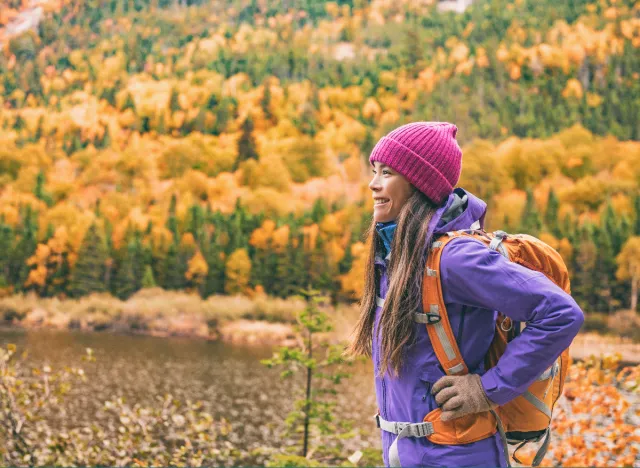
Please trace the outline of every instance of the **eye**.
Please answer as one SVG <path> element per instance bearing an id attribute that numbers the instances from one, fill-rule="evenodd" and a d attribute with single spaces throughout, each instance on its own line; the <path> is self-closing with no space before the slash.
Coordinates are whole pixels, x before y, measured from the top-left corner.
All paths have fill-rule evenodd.
<path id="1" fill-rule="evenodd" d="M 381 172 L 384 174 L 392 174 L 387 170 L 386 169 Z"/>

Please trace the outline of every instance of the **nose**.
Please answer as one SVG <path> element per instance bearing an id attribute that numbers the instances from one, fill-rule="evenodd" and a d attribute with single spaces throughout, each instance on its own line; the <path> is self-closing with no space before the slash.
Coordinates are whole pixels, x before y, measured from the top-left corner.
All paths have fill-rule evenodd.
<path id="1" fill-rule="evenodd" d="M 381 189 L 381 186 L 378 180 L 378 179 L 377 175 L 374 175 L 368 186 L 371 191 L 377 191 Z"/>

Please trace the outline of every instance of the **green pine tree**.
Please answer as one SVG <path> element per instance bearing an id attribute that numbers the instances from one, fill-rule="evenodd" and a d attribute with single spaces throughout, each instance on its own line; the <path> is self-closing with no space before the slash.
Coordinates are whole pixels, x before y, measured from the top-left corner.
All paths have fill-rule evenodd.
<path id="1" fill-rule="evenodd" d="M 265 80 L 263 85 L 264 89 L 262 98 L 260 102 L 261 107 L 263 111 L 264 115 L 267 120 L 273 120 L 273 114 L 271 110 L 271 100 L 272 100 L 270 84 L 270 80 Z"/>
<path id="2" fill-rule="evenodd" d="M 558 215 L 560 204 L 559 200 L 556 195 L 554 190 L 550 189 L 549 195 L 546 212 L 545 211 L 544 222 L 546 227 L 548 231 L 558 238 L 561 238 L 562 234 L 560 229 Z"/>
<path id="3" fill-rule="evenodd" d="M 519 229 L 521 232 L 535 236 L 538 236 L 542 227 L 542 222 L 536 206 L 534 197 L 532 191 L 528 188 L 526 202 L 523 212 Z"/>
<path id="4" fill-rule="evenodd" d="M 186 270 L 182 257 L 179 244 L 175 242 L 170 245 L 166 256 L 164 270 L 164 279 L 165 283 L 163 287 L 170 290 L 179 290 L 184 288 L 186 284 L 186 280 L 184 274 Z"/>
<path id="5" fill-rule="evenodd" d="M 146 265 L 144 272 L 144 275 L 142 279 L 142 288 L 152 288 L 156 287 L 156 283 L 154 278 L 153 271 L 152 267 L 150 265 Z"/>
<path id="6" fill-rule="evenodd" d="M 120 257 L 114 280 L 114 292 L 116 296 L 122 300 L 128 299 L 136 290 L 135 283 L 135 277 L 133 265 L 134 261 L 134 247 L 131 243 L 121 248 Z"/>
<path id="7" fill-rule="evenodd" d="M 178 227 L 178 223 L 176 215 L 176 211 L 177 199 L 176 194 L 172 194 L 170 203 L 169 214 L 166 226 L 169 231 L 172 232 L 174 241 L 177 242 L 179 239 Z"/>
<path id="8" fill-rule="evenodd" d="M 46 178 L 45 174 L 42 169 L 38 174 L 36 178 L 36 185 L 34 189 L 34 195 L 39 199 L 43 201 L 47 206 L 51 207 L 53 204 L 53 200 L 51 196 L 46 192 L 44 186 L 46 182 Z"/>
<path id="9" fill-rule="evenodd" d="M 107 248 L 106 243 L 98 225 L 94 222 L 86 233 L 78 253 L 78 257 L 72 275 L 70 285 L 70 291 L 73 297 L 80 297 L 95 292 L 102 292 L 106 291 L 105 276 L 105 267 L 107 259 Z"/>
<path id="10" fill-rule="evenodd" d="M 237 169 L 242 162 L 252 159 L 254 160 L 258 160 L 258 154 L 254 134 L 253 136 L 254 125 L 251 117 L 247 117 L 243 122 L 241 130 L 242 132 L 237 144 L 238 146 L 238 156 L 234 164 L 233 171 L 237 170 Z"/>
<path id="11" fill-rule="evenodd" d="M 203 296 L 206 297 L 216 294 L 224 294 L 225 274 L 225 265 L 223 249 L 222 248 L 217 241 L 217 235 L 209 244 L 204 255 L 208 266 L 208 273 L 204 285 Z"/>

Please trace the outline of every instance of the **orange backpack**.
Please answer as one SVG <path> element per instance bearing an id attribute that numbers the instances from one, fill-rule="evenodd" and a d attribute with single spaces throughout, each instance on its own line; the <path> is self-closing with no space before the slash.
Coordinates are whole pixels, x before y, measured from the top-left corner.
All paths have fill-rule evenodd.
<path id="1" fill-rule="evenodd" d="M 502 231 L 488 233 L 481 230 L 466 230 L 448 233 L 434 242 L 428 256 L 423 283 L 423 314 L 415 314 L 415 321 L 425 323 L 432 344 L 438 359 L 447 375 L 463 375 L 468 373 L 468 369 L 462 357 L 451 328 L 443 298 L 440 276 L 440 261 L 444 246 L 455 238 L 463 236 L 472 238 L 503 255 L 507 259 L 543 274 L 566 292 L 570 294 L 569 277 L 566 265 L 557 251 L 535 237 L 523 234 L 510 235 Z M 462 444 L 483 439 L 500 431 L 506 458 L 509 462 L 507 444 L 519 444 L 512 457 L 520 464 L 515 452 L 527 443 L 544 440 L 531 465 L 538 466 L 546 454 L 550 440 L 550 425 L 553 409 L 562 392 L 570 361 L 569 350 L 565 349 L 552 366 L 540 375 L 523 394 L 490 412 L 469 415 L 447 422 L 439 422 L 440 407 L 430 413 L 423 419 L 440 426 L 441 440 L 436 440 L 435 433 L 430 439 L 433 443 Z M 495 335 L 485 358 L 485 366 L 487 370 L 496 365 L 510 341 L 521 332 L 508 317 L 499 312 L 497 317 Z"/>

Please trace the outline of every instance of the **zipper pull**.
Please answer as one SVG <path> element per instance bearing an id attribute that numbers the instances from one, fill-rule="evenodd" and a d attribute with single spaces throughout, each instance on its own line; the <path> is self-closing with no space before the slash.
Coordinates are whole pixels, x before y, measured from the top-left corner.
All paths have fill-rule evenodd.
<path id="1" fill-rule="evenodd" d="M 430 392 L 431 387 L 431 383 L 429 382 L 427 382 L 425 383 L 426 391 L 423 397 L 422 396 L 422 401 L 425 401 Z"/>

